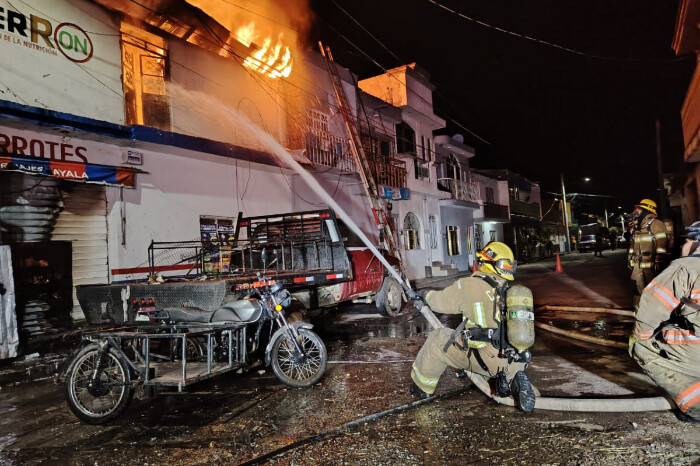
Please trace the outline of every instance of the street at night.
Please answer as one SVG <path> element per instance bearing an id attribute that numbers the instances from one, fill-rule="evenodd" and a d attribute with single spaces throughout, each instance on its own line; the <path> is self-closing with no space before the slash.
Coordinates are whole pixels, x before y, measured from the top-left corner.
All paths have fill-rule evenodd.
<path id="1" fill-rule="evenodd" d="M 75 419 L 66 406 L 63 387 L 48 380 L 2 387 L 1 460 L 21 464 L 55 463 L 92 464 L 122 464 L 125 458 L 136 464 L 183 464 L 244 463 L 271 453 L 269 464 L 448 464 L 456 461 L 519 464 L 609 464 L 621 462 L 690 464 L 700 459 L 700 431 L 696 428 L 681 428 L 672 413 L 603 413 L 536 411 L 529 415 L 495 404 L 449 369 L 441 379 L 436 401 L 336 430 L 353 421 L 413 402 L 407 388 L 411 363 L 425 338 L 426 325 L 412 308 L 399 318 L 390 321 L 378 315 L 372 305 L 352 304 L 311 319 L 330 350 L 328 371 L 317 387 L 296 390 L 286 388 L 267 370 L 227 376 L 197 385 L 188 393 L 172 393 L 133 403 L 119 420 L 105 427 L 84 425 Z M 624 350 L 578 342 L 538 330 L 530 374 L 543 396 L 597 398 L 653 397 L 662 393 L 641 371 Z M 521 267 L 521 280 L 533 288 L 538 306 L 564 304 L 580 307 L 599 307 L 602 302 L 577 294 L 577 289 L 557 278 L 576 280 L 578 276 L 602 277 L 591 291 L 614 297 L 625 294 L 611 279 L 624 268 L 624 252 L 618 251 L 601 260 L 589 254 L 566 256 L 563 275 L 555 274 L 552 260 Z M 630 331 L 632 321 L 615 316 L 575 313 L 558 319 L 538 314 L 538 320 L 565 328 L 564 320 L 574 321 L 578 331 L 621 342 Z M 538 288 L 545 281 L 552 286 Z"/>
<path id="2" fill-rule="evenodd" d="M 448 0 L 72 0 L 0 0 L 0 345 L 0 465 L 381 464 L 700 464 L 700 72 L 700 0 L 503 3 Z"/>

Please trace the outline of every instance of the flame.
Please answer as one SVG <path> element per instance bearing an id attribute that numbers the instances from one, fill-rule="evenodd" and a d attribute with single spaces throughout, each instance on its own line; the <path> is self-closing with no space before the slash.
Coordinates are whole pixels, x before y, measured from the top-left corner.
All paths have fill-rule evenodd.
<path id="1" fill-rule="evenodd" d="M 253 70 L 272 78 L 287 77 L 290 75 L 293 63 L 289 47 L 285 46 L 282 41 L 283 35 L 280 33 L 274 46 L 270 37 L 265 38 L 261 47 L 250 55 L 244 60 L 243 65 Z M 253 44 L 257 37 L 255 30 L 255 24 L 252 22 L 239 28 L 236 32 L 236 39 L 243 44 L 249 47 Z"/>
<path id="2" fill-rule="evenodd" d="M 254 42 L 255 38 L 255 26 L 253 21 L 247 25 L 240 27 L 236 32 L 236 39 L 240 42 L 248 47 Z"/>

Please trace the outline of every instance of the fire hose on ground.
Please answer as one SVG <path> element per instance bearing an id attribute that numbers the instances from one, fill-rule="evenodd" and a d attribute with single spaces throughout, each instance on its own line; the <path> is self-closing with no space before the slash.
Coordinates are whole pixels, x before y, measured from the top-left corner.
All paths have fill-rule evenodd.
<path id="1" fill-rule="evenodd" d="M 560 411 L 595 412 L 645 412 L 673 410 L 674 406 L 667 398 L 660 396 L 659 397 L 637 398 L 630 398 L 622 399 L 618 398 L 600 399 L 565 398 L 543 397 L 537 397 L 534 409 Z M 510 398 L 502 398 L 492 394 L 490 384 L 481 376 L 469 371 L 465 371 L 472 383 L 486 395 L 501 404 L 514 406 L 514 400 Z M 420 309 L 421 313 L 433 329 L 443 328 L 442 323 L 437 318 L 427 304 Z"/>
<path id="2" fill-rule="evenodd" d="M 388 271 L 402 286 L 407 293 L 411 290 L 410 286 L 389 263 L 354 221 L 323 188 L 316 179 L 302 167 L 274 138 L 249 121 L 239 118 L 244 126 L 251 128 L 261 142 L 289 166 L 297 172 L 313 191 L 326 201 L 356 234 Z M 632 399 L 578 399 L 538 397 L 535 405 L 535 409 L 599 412 L 606 411 L 614 412 L 627 411 L 656 411 L 673 409 L 673 404 L 663 397 Z M 488 385 L 481 376 L 467 372 L 470 380 L 485 394 L 499 403 L 513 405 L 513 400 L 494 397 L 491 393 Z M 423 306 L 420 312 L 434 328 L 443 327 L 428 306 Z"/>

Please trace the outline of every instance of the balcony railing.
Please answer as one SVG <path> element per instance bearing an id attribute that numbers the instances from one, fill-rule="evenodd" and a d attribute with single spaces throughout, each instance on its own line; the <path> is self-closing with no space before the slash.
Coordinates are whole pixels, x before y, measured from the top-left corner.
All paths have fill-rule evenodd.
<path id="1" fill-rule="evenodd" d="M 510 207 L 511 215 L 517 215 L 527 217 L 538 220 L 540 219 L 540 208 L 539 204 L 530 203 L 522 201 L 512 198 L 510 198 Z"/>
<path id="2" fill-rule="evenodd" d="M 370 169 L 377 185 L 383 185 L 398 188 L 402 188 L 406 187 L 407 177 L 406 165 L 404 161 L 398 159 L 381 157 L 377 157 L 369 160 Z"/>
<path id="3" fill-rule="evenodd" d="M 508 206 L 497 204 L 485 202 L 484 205 L 484 218 L 488 219 L 497 220 L 507 221 L 510 219 Z"/>
<path id="4" fill-rule="evenodd" d="M 478 187 L 476 183 L 469 181 L 465 181 L 448 178 L 438 178 L 438 186 L 448 190 L 451 194 L 452 199 L 478 203 L 480 199 Z"/>

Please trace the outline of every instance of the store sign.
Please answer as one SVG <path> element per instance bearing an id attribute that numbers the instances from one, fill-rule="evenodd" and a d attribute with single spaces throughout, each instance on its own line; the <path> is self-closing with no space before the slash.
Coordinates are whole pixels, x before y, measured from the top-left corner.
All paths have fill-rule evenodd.
<path id="1" fill-rule="evenodd" d="M 67 162 L 18 157 L 0 156 L 0 171 L 16 171 L 29 174 L 46 176 L 73 181 L 92 183 L 97 183 L 135 187 L 135 170 L 130 168 Z"/>
<path id="2" fill-rule="evenodd" d="M 52 160 L 69 161 L 73 161 L 87 163 L 87 148 L 81 145 L 60 141 L 54 141 L 41 137 L 26 137 L 16 134 L 11 134 L 0 129 L 0 154 L 12 154 L 20 156 L 26 156 Z"/>
<path id="3" fill-rule="evenodd" d="M 135 169 L 121 165 L 123 148 L 93 141 L 77 140 L 73 138 L 56 136 L 49 134 L 0 126 L 0 171 L 5 170 L 20 171 L 24 173 L 49 176 L 68 180 L 134 186 Z"/>
<path id="4" fill-rule="evenodd" d="M 24 47 L 52 55 L 61 54 L 73 62 L 82 63 L 89 61 L 93 55 L 93 44 L 87 32 L 79 25 L 67 22 L 60 22 L 32 14 L 26 15 L 9 7 L 0 7 L 0 36 L 2 40 L 14 44 L 19 47 Z"/>

